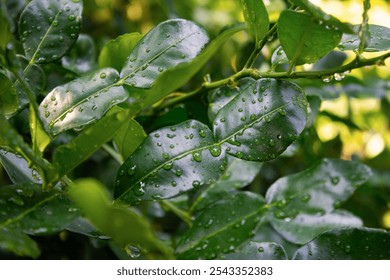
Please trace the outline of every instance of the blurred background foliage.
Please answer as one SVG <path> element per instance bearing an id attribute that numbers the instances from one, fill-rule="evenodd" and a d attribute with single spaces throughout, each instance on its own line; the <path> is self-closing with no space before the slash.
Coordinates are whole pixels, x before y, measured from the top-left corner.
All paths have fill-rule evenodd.
<path id="1" fill-rule="evenodd" d="M 370 181 L 360 188 L 344 207 L 362 218 L 366 227 L 390 228 L 390 63 L 389 58 L 383 67 L 367 67 L 353 71 L 344 79 L 327 83 L 320 80 L 295 81 L 306 89 L 313 114 L 317 113 L 312 125 L 307 128 L 299 139 L 279 158 L 264 164 L 259 175 L 248 188 L 252 191 L 264 193 L 271 184 L 280 177 L 303 170 L 321 158 L 326 157 L 335 157 L 345 159 L 358 159 L 373 168 L 374 174 Z M 206 29 L 213 38 L 227 25 L 244 21 L 239 0 L 88 0 L 84 0 L 83 24 L 82 33 L 90 35 L 95 43 L 96 57 L 107 41 L 125 33 L 136 32 L 144 34 L 159 23 L 170 18 L 182 18 L 195 21 Z M 246 32 L 240 32 L 225 44 L 218 53 L 181 91 L 189 91 L 199 86 L 206 75 L 213 81 L 227 77 L 243 67 L 253 48 L 253 44 Z M 86 242 L 89 238 L 62 231 L 58 236 L 45 239 L 48 248 L 42 247 L 42 258 L 110 258 L 115 256 L 110 250 L 101 250 L 99 241 Z M 145 114 L 137 119 L 147 132 L 192 118 L 208 123 L 207 114 L 207 96 L 200 96 L 156 114 Z M 99 151 L 88 161 L 75 170 L 74 177 L 94 177 L 111 187 L 119 166 L 105 151 Z M 313 0 L 312 2 L 339 19 L 357 24 L 361 23 L 362 1 L 356 0 Z M 370 23 L 390 27 L 390 1 L 380 0 L 371 0 Z M 279 44 L 275 37 L 264 49 L 254 66 L 264 71 L 269 69 L 270 57 Z M 289 6 L 288 0 L 265 0 L 271 22 L 275 22 L 282 10 Z M 179 225 L 175 217 L 170 215 L 155 219 L 168 232 Z M 0 165 L 0 185 L 11 184 L 7 175 Z M 67 244 L 79 244 L 78 252 L 66 252 Z M 56 78 L 54 73 L 46 85 L 48 89 L 52 86 L 50 80 Z M 311 69 L 311 65 L 302 65 L 304 69 Z M 72 75 L 68 73 L 65 79 L 71 79 Z M 346 59 L 353 58 L 352 51 Z M 369 58 L 370 53 L 363 54 Z M 63 138 L 56 141 L 67 141 Z"/>

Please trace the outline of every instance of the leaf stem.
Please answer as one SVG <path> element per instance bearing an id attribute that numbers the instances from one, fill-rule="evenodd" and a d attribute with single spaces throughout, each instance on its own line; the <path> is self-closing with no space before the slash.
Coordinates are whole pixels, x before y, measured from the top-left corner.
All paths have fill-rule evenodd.
<path id="1" fill-rule="evenodd" d="M 102 147 L 111 157 L 121 165 L 124 163 L 123 157 L 117 152 L 109 145 L 107 144 L 103 144 Z"/>
<path id="2" fill-rule="evenodd" d="M 192 227 L 192 217 L 186 212 L 182 210 L 177 207 L 171 202 L 167 200 L 160 200 L 159 202 L 162 207 L 167 209 L 173 213 L 181 219 L 190 227 Z"/>

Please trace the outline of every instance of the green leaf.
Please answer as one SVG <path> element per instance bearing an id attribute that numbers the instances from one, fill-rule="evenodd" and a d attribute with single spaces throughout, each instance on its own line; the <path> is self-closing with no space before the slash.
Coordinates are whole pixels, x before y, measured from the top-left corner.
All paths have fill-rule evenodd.
<path id="1" fill-rule="evenodd" d="M 263 221 L 265 200 L 262 197 L 253 193 L 245 192 L 240 192 L 212 205 L 201 213 L 195 220 L 191 229 L 186 232 L 182 238 L 176 251 L 179 259 L 214 259 L 233 251 L 242 244 L 254 236 L 254 231 L 258 224 Z"/>
<path id="2" fill-rule="evenodd" d="M 269 22 L 268 13 L 264 4 L 262 0 L 241 0 L 243 10 L 243 14 L 251 35 L 255 40 L 256 47 L 258 47 L 260 42 L 267 34 L 269 27 Z"/>
<path id="3" fill-rule="evenodd" d="M 341 22 L 340 20 L 333 16 L 328 14 L 323 11 L 317 6 L 313 4 L 308 0 L 290 0 L 290 3 L 291 2 L 305 10 L 310 16 L 314 18 L 320 23 L 326 26 L 333 27 L 338 30 L 339 30 L 344 33 L 351 33 L 351 34 L 355 33 L 351 24 L 349 23 Z"/>
<path id="4" fill-rule="evenodd" d="M 141 39 L 143 37 L 141 34 L 134 32 L 136 33 L 131 33 L 125 34 L 120 36 L 115 39 L 109 41 L 105 44 L 100 53 L 98 59 L 98 63 L 100 68 L 108 67 L 112 67 L 118 71 L 121 71 L 129 55 L 136 45 Z"/>
<path id="5" fill-rule="evenodd" d="M 279 244 L 272 242 L 255 242 L 251 241 L 242 246 L 237 250 L 233 253 L 228 254 L 224 256 L 224 259 L 233 260 L 287 260 L 288 258 L 285 249 Z"/>
<path id="6" fill-rule="evenodd" d="M 43 122 L 41 120 L 39 115 L 36 115 L 39 113 L 36 106 L 35 108 L 34 106 L 35 104 L 30 103 L 30 107 L 29 114 L 30 112 L 29 120 L 32 143 L 33 150 L 36 155 L 38 155 L 42 156 L 42 154 L 51 141 L 51 139 L 47 132 L 45 131 Z"/>
<path id="7" fill-rule="evenodd" d="M 218 179 L 219 175 L 222 171 L 220 166 L 224 167 L 226 164 L 225 154 L 218 145 L 215 144 L 214 138 L 211 132 L 207 126 L 195 120 L 190 120 L 171 127 L 162 128 L 150 134 L 136 152 L 131 155 L 120 168 L 117 177 L 115 189 L 115 197 L 130 203 L 132 203 L 143 200 L 151 200 L 168 198 L 173 197 L 206 184 L 211 183 Z"/>
<path id="8" fill-rule="evenodd" d="M 79 216 L 78 209 L 59 191 L 43 192 L 40 185 L 29 183 L 23 184 L 17 184 L 10 186 L 4 186 L 0 188 L 0 203 L 1 207 L 0 214 L 0 248 L 20 256 L 29 256 L 35 258 L 39 256 L 39 249 L 37 245 L 27 234 L 37 235 L 50 234 L 60 231 L 69 223 Z"/>
<path id="9" fill-rule="evenodd" d="M 320 58 L 324 56 L 336 47 L 340 41 L 342 34 L 342 32 L 332 27 L 324 25 L 314 21 L 310 16 L 295 11 L 285 10 L 281 14 L 278 21 L 278 34 L 281 45 L 291 63 L 295 65 L 299 65 L 316 62 Z"/>
<path id="10" fill-rule="evenodd" d="M 211 91 L 208 95 L 209 107 L 208 112 L 208 116 L 211 123 L 212 123 L 216 116 L 219 111 L 220 110 L 230 102 L 235 96 L 239 94 L 240 91 L 240 87 L 232 88 L 228 86 L 223 86 Z"/>
<path id="11" fill-rule="evenodd" d="M 120 130 L 116 133 L 113 140 L 116 147 L 123 158 L 128 158 L 139 146 L 145 139 L 147 135 L 140 124 L 133 119 L 129 119 L 126 124 L 122 126 Z"/>
<path id="12" fill-rule="evenodd" d="M 295 84 L 288 81 L 271 79 L 261 79 L 256 81 L 250 78 L 246 78 L 239 81 L 238 85 L 240 93 L 218 112 L 214 122 L 214 133 L 217 141 L 221 143 L 228 153 L 236 157 L 247 160 L 260 161 L 264 161 L 273 159 L 284 151 L 297 137 L 302 131 L 306 124 L 307 112 L 307 101 L 302 89 Z"/>
<path id="13" fill-rule="evenodd" d="M 33 0 L 26 6 L 21 15 L 19 21 L 19 35 L 21 39 L 25 53 L 31 64 L 36 62 L 39 63 L 45 63 L 54 61 L 63 56 L 76 40 L 81 26 L 82 1 L 62 0 L 55 1 L 41 0 Z"/>
<path id="14" fill-rule="evenodd" d="M 224 170 L 217 181 L 210 185 L 205 186 L 205 188 L 201 189 L 199 194 L 194 201 L 191 206 L 191 212 L 198 211 L 219 200 L 228 195 L 228 192 L 244 187 L 251 183 L 259 172 L 262 165 L 262 163 L 245 161 L 234 157 L 228 156 L 228 162 L 227 167 L 222 168 Z"/>
<path id="15" fill-rule="evenodd" d="M 4 10 L 0 10 L 0 53 L 5 52 L 6 47 L 9 41 L 11 40 L 12 36 L 12 35 L 9 24 L 7 20 L 6 14 L 2 11 Z"/>
<path id="16" fill-rule="evenodd" d="M 353 194 L 357 186 L 361 185 L 368 179 L 371 174 L 370 169 L 364 165 L 357 162 L 339 160 L 335 159 L 325 159 L 318 164 L 304 171 L 281 178 L 274 183 L 268 190 L 266 196 L 267 203 L 273 206 L 273 210 L 274 214 L 271 221 L 272 226 L 290 242 L 301 244 L 307 242 L 320 233 L 328 229 L 345 225 L 361 225 L 361 221 L 349 213 L 343 212 L 332 212 L 337 208 Z"/>
<path id="17" fill-rule="evenodd" d="M 186 83 L 195 73 L 199 71 L 204 64 L 216 53 L 221 45 L 233 35 L 238 32 L 245 29 L 245 24 L 236 24 L 225 29 L 215 38 L 199 53 L 191 59 L 187 59 L 185 63 L 181 63 L 163 71 L 157 76 L 151 89 L 146 89 L 142 91 L 145 99 L 142 101 L 144 106 L 148 106 L 165 97 L 169 93 L 170 93 Z M 179 60 L 183 62 L 183 59 Z M 167 81 L 171 81 L 168 84 Z"/>
<path id="18" fill-rule="evenodd" d="M 273 53 L 271 58 L 271 62 L 272 66 L 274 69 L 279 65 L 288 64 L 289 62 L 289 61 L 282 47 L 280 45 Z"/>
<path id="19" fill-rule="evenodd" d="M 1 72 L 0 73 L 0 114 L 2 114 L 6 116 L 9 116 L 13 114 L 17 111 L 18 107 L 18 101 L 16 93 L 16 90 L 11 81 L 6 75 Z"/>
<path id="20" fill-rule="evenodd" d="M 79 128 L 99 119 L 113 106 L 126 100 L 128 95 L 125 89 L 120 85 L 116 84 L 119 78 L 118 73 L 115 69 L 109 68 L 104 68 L 92 73 L 55 88 L 48 94 L 39 106 L 40 116 L 43 120 L 50 131 L 55 135 L 72 128 Z"/>
<path id="21" fill-rule="evenodd" d="M 331 229 L 349 226 L 353 226 L 358 227 L 363 225 L 363 221 L 359 218 L 346 211 L 338 210 L 333 211 L 333 212 L 322 215 L 304 214 L 306 213 L 299 214 L 293 219 L 273 219 L 271 222 L 276 231 L 277 231 L 287 240 L 295 244 L 305 244 L 323 232 Z"/>
<path id="22" fill-rule="evenodd" d="M 325 232 L 310 242 L 299 249 L 294 255 L 294 259 L 333 260 L 386 260 L 390 259 L 390 233 L 381 229 L 359 228 L 345 228 L 343 229 L 337 229 Z"/>
<path id="23" fill-rule="evenodd" d="M 148 256 L 170 258 L 172 258 L 172 251 L 158 239 L 154 234 L 150 225 L 147 220 L 126 206 L 116 203 L 113 204 L 105 187 L 99 182 L 94 179 L 79 179 L 73 184 L 68 193 L 71 198 L 80 208 L 82 212 L 92 223 L 98 230 L 112 238 L 119 246 L 140 246 L 140 249 L 148 252 Z"/>
<path id="24" fill-rule="evenodd" d="M 36 170 L 29 168 L 28 163 L 23 157 L 19 155 L 12 152 L 0 149 L 0 162 L 3 166 L 7 173 L 11 181 L 16 184 L 20 183 L 33 182 L 39 184 L 41 183 L 41 179 L 39 175 Z"/>
<path id="25" fill-rule="evenodd" d="M 385 51 L 390 49 L 390 28 L 372 24 L 368 25 L 369 34 L 368 39 L 368 43 L 363 50 L 366 52 L 374 52 Z M 360 39 L 358 35 L 354 34 L 344 34 L 338 46 L 339 50 L 350 50 L 355 51 L 359 49 Z M 353 29 L 357 32 L 359 29 L 360 25 L 355 25 Z"/>
<path id="26" fill-rule="evenodd" d="M 16 229 L 12 229 L 0 227 L 0 250 L 10 252 L 18 256 L 24 257 L 27 256 L 35 259 L 39 257 L 40 251 L 37 243 L 33 240 L 26 234 Z"/>
<path id="27" fill-rule="evenodd" d="M 61 60 L 63 67 L 74 72 L 78 74 L 83 74 L 91 71 L 96 69 L 97 67 L 95 60 L 96 58 L 95 49 L 95 45 L 93 39 L 88 35 L 84 34 L 80 34 L 75 44 L 71 49 Z"/>
<path id="28" fill-rule="evenodd" d="M 132 87 L 145 88 L 150 88 L 159 75 L 168 69 L 173 68 L 181 64 L 191 61 L 198 55 L 208 42 L 208 37 L 205 31 L 193 22 L 181 19 L 176 19 L 163 22 L 154 28 L 136 45 L 126 61 L 121 73 L 121 78 L 124 79 L 126 84 Z"/>
<path id="29" fill-rule="evenodd" d="M 55 150 L 53 158 L 53 163 L 58 167 L 58 171 L 61 177 L 65 175 L 91 156 L 96 151 L 105 143 L 111 140 L 115 134 L 126 122 L 133 115 L 128 111 L 118 110 L 114 107 L 107 115 L 97 122 L 84 130 L 75 138 L 66 144 L 60 146 Z"/>

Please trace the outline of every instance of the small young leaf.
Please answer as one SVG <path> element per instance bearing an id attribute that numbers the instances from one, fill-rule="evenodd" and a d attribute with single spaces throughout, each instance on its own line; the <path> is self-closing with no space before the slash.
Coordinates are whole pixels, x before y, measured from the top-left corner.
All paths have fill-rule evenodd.
<path id="1" fill-rule="evenodd" d="M 197 188 L 205 184 L 211 183 L 218 179 L 221 172 L 220 165 L 225 166 L 226 162 L 225 155 L 220 146 L 215 144 L 214 138 L 211 132 L 207 126 L 197 121 L 190 120 L 183 123 L 170 127 L 163 128 L 150 134 L 139 148 L 125 162 L 121 167 L 118 173 L 115 189 L 115 197 L 130 203 L 145 200 L 151 200 L 168 198 L 176 196 L 192 189 Z"/>
<path id="2" fill-rule="evenodd" d="M 346 228 L 342 229 L 336 229 L 325 232 L 304 246 L 297 250 L 293 258 L 297 260 L 303 259 L 306 260 L 310 259 L 315 260 L 386 260 L 390 259 L 390 233 L 381 229 L 359 228 Z"/>
<path id="3" fill-rule="evenodd" d="M 346 211 L 336 210 L 321 216 L 310 214 L 299 214 L 293 219 L 272 219 L 271 223 L 275 230 L 283 236 L 288 241 L 295 244 L 305 244 L 323 232 L 331 229 L 350 226 L 358 227 L 363 225 L 362 220 L 359 218 Z"/>
<path id="4" fill-rule="evenodd" d="M 21 15 L 19 21 L 19 33 L 26 56 L 31 63 L 45 63 L 57 60 L 64 55 L 76 40 L 79 33 L 81 23 L 82 1 L 62 0 L 55 1 L 41 0 L 33 0 L 26 6 Z"/>
<path id="5" fill-rule="evenodd" d="M 145 133 L 142 126 L 139 123 L 132 119 L 129 119 L 126 124 L 122 126 L 120 130 L 116 133 L 113 140 L 116 147 L 124 159 L 128 158 L 138 147 L 145 139 L 147 135 Z"/>
<path id="6" fill-rule="evenodd" d="M 50 131 L 55 135 L 72 128 L 79 128 L 99 119 L 113 106 L 126 100 L 128 95 L 125 89 L 120 85 L 116 84 L 119 78 L 118 73 L 114 68 L 104 68 L 92 73 L 55 88 L 48 94 L 39 106 L 40 116 Z"/>
<path id="7" fill-rule="evenodd" d="M 264 217 L 264 208 L 265 202 L 262 197 L 253 193 L 245 192 L 240 192 L 212 205 L 201 213 L 195 220 L 191 229 L 184 234 L 176 251 L 179 259 L 213 259 L 218 258 L 222 255 L 232 252 L 242 244 L 247 241 L 254 235 L 254 231 L 258 224 L 261 223 Z"/>
<path id="8" fill-rule="evenodd" d="M 95 45 L 93 39 L 88 35 L 84 34 L 80 34 L 75 44 L 71 49 L 69 53 L 62 57 L 61 61 L 63 67 L 76 73 L 80 75 L 91 71 L 97 68 L 96 62 Z"/>
<path id="9" fill-rule="evenodd" d="M 282 47 L 280 45 L 273 53 L 271 59 L 271 61 L 272 67 L 275 69 L 277 66 L 290 63 Z"/>
<path id="10" fill-rule="evenodd" d="M 18 101 L 16 93 L 16 90 L 11 81 L 6 75 L 1 72 L 0 73 L 0 114 L 2 114 L 6 116 L 9 116 L 16 112 L 18 108 Z"/>
<path id="11" fill-rule="evenodd" d="M 159 258 L 172 258 L 172 251 L 158 239 L 154 234 L 150 225 L 147 220 L 126 206 L 115 203 L 113 204 L 107 191 L 102 184 L 94 179 L 79 179 L 73 184 L 68 193 L 71 198 L 80 208 L 82 212 L 92 223 L 95 227 L 103 233 L 109 236 L 120 246 L 129 246 L 127 245 L 140 246 L 141 251 L 145 250 L 149 256 L 153 256 Z"/>
<path id="12" fill-rule="evenodd" d="M 22 157 L 12 152 L 0 149 L 0 162 L 3 166 L 7 173 L 11 181 L 15 184 L 23 183 L 32 182 L 39 184 L 41 183 L 41 179 L 37 171 L 28 167 L 28 162 Z"/>
<path id="13" fill-rule="evenodd" d="M 141 39 L 143 36 L 138 33 L 130 33 L 119 36 L 115 39 L 109 41 L 105 44 L 100 53 L 98 59 L 98 63 L 100 68 L 111 67 L 117 70 L 117 71 L 121 71 L 129 55 L 132 51 L 136 45 Z"/>
<path id="14" fill-rule="evenodd" d="M 251 241 L 237 249 L 234 253 L 228 254 L 222 257 L 225 259 L 232 260 L 287 260 L 288 258 L 285 249 L 279 244 L 272 242 L 255 242 Z"/>
<path id="15" fill-rule="evenodd" d="M 239 94 L 218 112 L 214 122 L 214 133 L 217 141 L 222 143 L 222 147 L 230 154 L 236 157 L 247 160 L 260 161 L 264 161 L 273 159 L 280 154 L 295 140 L 305 127 L 307 115 L 307 101 L 302 89 L 295 84 L 288 81 L 271 79 L 261 79 L 256 81 L 250 78 L 246 78 L 239 82 Z"/>
<path id="16" fill-rule="evenodd" d="M 241 0 L 241 5 L 242 3 L 244 17 L 249 29 L 250 33 L 255 40 L 256 48 L 260 42 L 267 34 L 269 27 L 269 22 L 268 13 L 264 4 L 262 0 Z"/>
<path id="17" fill-rule="evenodd" d="M 370 24 L 368 27 L 369 33 L 369 37 L 368 44 L 365 46 L 364 51 L 369 52 L 376 52 L 385 51 L 390 49 L 390 28 L 378 25 Z M 358 50 L 360 42 L 359 36 L 355 34 L 344 34 L 338 46 L 339 50 Z M 354 29 L 357 33 L 360 25 L 355 25 Z"/>
<path id="18" fill-rule="evenodd" d="M 51 139 L 47 132 L 45 130 L 43 126 L 44 126 L 38 114 L 37 106 L 36 108 L 31 102 L 30 105 L 29 112 L 30 114 L 29 119 L 30 129 L 32 141 L 32 145 L 34 153 L 41 156 L 44 151 L 51 141 Z"/>
<path id="19" fill-rule="evenodd" d="M 320 58 L 324 56 L 336 47 L 340 41 L 342 34 L 342 32 L 331 27 L 316 22 L 308 15 L 293 11 L 286 10 L 281 13 L 278 22 L 278 34 L 282 47 L 291 63 L 295 65 L 301 65 L 315 62 Z"/>
<path id="20" fill-rule="evenodd" d="M 198 55 L 208 42 L 208 36 L 204 30 L 194 23 L 190 21 L 179 19 L 174 19 L 161 23 L 150 31 L 134 48 L 124 66 L 120 75 L 128 86 L 142 88 L 150 88 L 159 75 L 168 69 L 173 68 L 181 64 L 191 61 Z"/>
<path id="21" fill-rule="evenodd" d="M 65 175 L 91 156 L 96 151 L 105 143 L 111 140 L 119 129 L 133 116 L 129 111 L 116 110 L 114 107 L 107 115 L 94 124 L 84 130 L 75 138 L 68 143 L 57 148 L 54 153 L 53 159 L 53 163 L 58 167 L 58 171 L 61 177 Z"/>
<path id="22" fill-rule="evenodd" d="M 227 193 L 237 189 L 242 188 L 246 186 L 251 183 L 260 170 L 262 163 L 245 161 L 228 155 L 228 163 L 226 167 L 221 165 L 223 172 L 220 177 L 214 184 L 208 185 L 204 188 L 200 190 L 200 194 L 196 198 L 192 204 L 191 211 L 198 211 L 223 198 Z"/>

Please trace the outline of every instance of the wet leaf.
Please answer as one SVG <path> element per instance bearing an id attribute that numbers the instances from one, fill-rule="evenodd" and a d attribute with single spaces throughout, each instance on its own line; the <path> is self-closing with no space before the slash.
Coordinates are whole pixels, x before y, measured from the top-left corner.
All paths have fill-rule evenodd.
<path id="1" fill-rule="evenodd" d="M 250 33 L 255 40 L 256 47 L 258 47 L 260 42 L 267 34 L 269 27 L 269 22 L 268 13 L 264 4 L 262 0 L 241 0 L 243 10 L 243 14 Z"/>
<path id="2" fill-rule="evenodd" d="M 218 50 L 222 44 L 228 40 L 234 34 L 245 29 L 245 24 L 236 24 L 226 28 L 215 38 L 208 44 L 205 47 L 201 52 L 191 59 L 186 60 L 186 62 L 178 64 L 171 68 L 164 70 L 157 76 L 152 88 L 142 90 L 142 95 L 144 99 L 142 101 L 143 107 L 150 105 L 163 98 L 169 93 L 170 93 L 178 88 L 188 82 L 189 79 L 205 65 Z M 170 83 L 165 82 L 170 80 Z"/>
<path id="3" fill-rule="evenodd" d="M 344 228 L 342 229 L 336 229 L 325 232 L 310 242 L 299 249 L 294 255 L 294 259 L 333 260 L 386 260 L 390 259 L 390 233 L 381 229 L 359 228 Z"/>
<path id="4" fill-rule="evenodd" d="M 146 219 L 124 205 L 116 203 L 113 204 L 109 196 L 108 192 L 102 184 L 94 179 L 77 179 L 68 193 L 71 198 L 80 208 L 82 212 L 92 223 L 95 227 L 103 233 L 111 237 L 118 245 L 125 246 L 131 245 L 139 247 L 143 250 L 148 251 L 148 256 L 154 256 L 157 258 L 172 258 L 172 251 L 158 239 L 154 234 L 150 225 Z"/>
<path id="5" fill-rule="evenodd" d="M 223 172 L 215 183 L 206 186 L 199 191 L 199 195 L 195 199 L 191 206 L 191 211 L 198 211 L 221 199 L 226 196 L 230 192 L 237 189 L 242 188 L 246 186 L 252 182 L 261 169 L 262 163 L 245 161 L 228 155 L 228 163 L 226 167 L 222 165 L 221 168 Z"/>
<path id="6" fill-rule="evenodd" d="M 14 254 L 17 256 L 25 257 L 27 256 L 33 258 L 38 258 L 40 251 L 37 243 L 33 240 L 26 234 L 16 229 L 12 229 L 6 228 L 0 226 L 0 250 L 9 252 Z"/>
<path id="7" fill-rule="evenodd" d="M 140 124 L 133 119 L 129 119 L 125 125 L 124 124 L 115 135 L 113 139 L 115 146 L 124 159 L 128 158 L 139 146 L 145 139 L 147 135 Z"/>
<path id="8" fill-rule="evenodd" d="M 121 71 L 125 63 L 128 59 L 128 57 L 131 52 L 143 36 L 141 34 L 134 32 L 136 33 L 131 33 L 125 34 L 120 36 L 115 39 L 109 41 L 105 44 L 100 53 L 98 59 L 98 63 L 100 68 L 108 67 L 112 67 L 118 71 Z"/>
<path id="9" fill-rule="evenodd" d="M 310 16 L 297 12 L 289 10 L 285 10 L 281 14 L 278 21 L 278 34 L 281 45 L 291 63 L 295 65 L 301 65 L 315 62 L 319 59 L 327 54 L 335 48 L 339 44 L 342 34 L 342 32 L 331 27 L 314 21 Z"/>
<path id="10" fill-rule="evenodd" d="M 228 254 L 224 256 L 224 259 L 235 260 L 288 260 L 287 255 L 284 248 L 279 244 L 271 242 L 256 242 L 250 241 L 249 243 L 245 244 L 239 248 L 233 253 Z"/>
<path id="11" fill-rule="evenodd" d="M 385 51 L 390 49 L 390 28 L 383 26 L 375 25 L 370 23 L 368 26 L 369 33 L 367 46 L 365 46 L 364 51 L 367 52 L 374 52 Z M 356 50 L 359 48 L 360 40 L 359 36 L 356 34 L 344 34 L 338 46 L 339 50 Z M 357 32 L 359 29 L 360 25 L 355 25 L 353 29 Z"/>
<path id="12" fill-rule="evenodd" d="M 264 208 L 265 202 L 262 197 L 253 193 L 245 192 L 240 192 L 216 203 L 203 211 L 195 220 L 192 228 L 184 234 L 176 250 L 179 259 L 214 259 L 231 252 L 253 237 L 255 228 L 261 223 L 264 217 Z"/>
<path id="13" fill-rule="evenodd" d="M 317 6 L 312 3 L 308 0 L 290 0 L 290 2 L 291 2 L 305 10 L 308 14 L 314 18 L 320 23 L 326 26 L 333 27 L 338 30 L 342 31 L 344 33 L 348 33 L 353 34 L 354 32 L 352 25 L 350 23 L 342 22 L 340 20 L 333 16 L 324 12 Z"/>
<path id="14" fill-rule="evenodd" d="M 302 89 L 295 84 L 288 81 L 271 79 L 261 79 L 256 81 L 250 78 L 245 78 L 239 82 L 239 89 L 240 93 L 234 97 L 231 101 L 218 112 L 214 122 L 214 132 L 216 139 L 229 154 L 246 160 L 263 161 L 274 159 L 280 154 L 295 140 L 305 127 L 307 115 L 307 101 Z"/>
<path id="15" fill-rule="evenodd" d="M 173 197 L 193 189 L 199 188 L 205 184 L 212 183 L 219 178 L 221 172 L 219 165 L 226 165 L 225 153 L 221 150 L 220 146 L 216 145 L 212 133 L 206 125 L 194 120 L 190 120 L 183 123 L 170 127 L 163 128 L 150 134 L 138 149 L 125 162 L 121 167 L 118 172 L 115 190 L 115 197 L 130 203 L 145 200 L 151 200 L 168 198 Z"/>
<path id="16" fill-rule="evenodd" d="M 80 34 L 76 42 L 69 52 L 61 59 L 62 65 L 63 67 L 76 73 L 80 75 L 91 71 L 96 69 L 97 67 L 95 60 L 96 60 L 95 45 L 93 39 L 88 35 L 84 34 Z"/>
<path id="17" fill-rule="evenodd" d="M 286 55 L 286 54 L 281 46 L 279 46 L 273 53 L 271 59 L 271 63 L 273 68 L 275 68 L 280 65 L 287 64 L 289 63 L 289 61 Z"/>
<path id="18" fill-rule="evenodd" d="M 19 35 L 21 39 L 26 56 L 29 60 L 30 64 L 35 63 L 45 63 L 54 61 L 63 56 L 76 40 L 80 30 L 82 7 L 82 1 L 62 0 L 55 1 L 41 0 L 33 0 L 26 6 L 21 15 L 19 21 Z"/>
<path id="19" fill-rule="evenodd" d="M 17 111 L 18 107 L 18 101 L 16 93 L 16 90 L 11 81 L 6 75 L 1 72 L 0 73 L 0 114 L 2 114 L 6 116 L 9 116 L 13 114 Z"/>
<path id="20" fill-rule="evenodd" d="M 361 219 L 346 211 L 340 210 L 336 210 L 334 211 L 323 215 L 303 214 L 298 214 L 294 219 L 273 219 L 271 222 L 274 228 L 287 240 L 295 244 L 305 244 L 323 232 L 331 229 L 351 226 L 358 227 L 364 225 Z"/>
<path id="21" fill-rule="evenodd" d="M 41 183 L 41 179 L 37 171 L 28 167 L 28 163 L 23 157 L 12 152 L 0 149 L 0 162 L 3 166 L 7 173 L 11 181 L 16 184 L 21 183 L 33 182 L 39 184 Z"/>
<path id="22" fill-rule="evenodd" d="M 235 96 L 239 94 L 240 91 L 238 87 L 232 89 L 232 88 L 227 86 L 223 86 L 211 91 L 208 95 L 209 107 L 208 112 L 208 116 L 211 123 L 212 123 L 220 109 L 221 109 L 229 103 Z M 238 86 L 240 86 L 241 83 L 245 81 L 245 79 L 239 81 Z"/>
<path id="23" fill-rule="evenodd" d="M 273 213 L 271 221 L 272 226 L 285 238 L 291 242 L 301 244 L 307 242 L 320 233 L 328 229 L 348 225 L 357 226 L 361 225 L 361 220 L 346 212 L 332 212 L 337 208 L 351 196 L 359 185 L 363 184 L 371 176 L 371 170 L 363 164 L 357 162 L 332 159 L 325 159 L 316 165 L 304 171 L 281 178 L 274 183 L 268 190 L 266 196 L 267 203 L 273 206 Z"/>
<path id="24" fill-rule="evenodd" d="M 132 116 L 131 112 L 113 108 L 107 115 L 81 132 L 78 136 L 67 143 L 57 148 L 54 153 L 53 159 L 53 163 L 57 166 L 60 177 L 65 175 L 91 156 L 96 151 L 105 143 L 111 140 L 115 134 Z M 103 130 L 106 133 L 102 133 Z"/>
<path id="25" fill-rule="evenodd" d="M 41 103 L 39 107 L 40 115 L 48 129 L 55 135 L 72 128 L 80 128 L 99 119 L 113 106 L 126 100 L 128 95 L 124 88 L 120 85 L 116 84 L 119 78 L 117 71 L 112 68 L 105 68 L 97 71 L 74 80 L 66 84 L 54 88 L 45 98 Z"/>
<path id="26" fill-rule="evenodd" d="M 181 19 L 176 19 L 163 22 L 154 28 L 147 34 L 140 41 L 134 48 L 124 66 L 121 72 L 121 78 L 124 79 L 126 84 L 132 87 L 145 88 L 150 88 L 160 74 L 167 70 L 175 67 L 179 65 L 190 61 L 198 55 L 208 42 L 208 37 L 205 31 L 193 22 Z"/>

